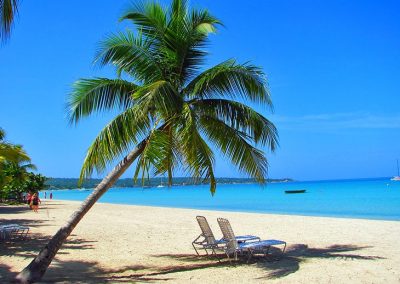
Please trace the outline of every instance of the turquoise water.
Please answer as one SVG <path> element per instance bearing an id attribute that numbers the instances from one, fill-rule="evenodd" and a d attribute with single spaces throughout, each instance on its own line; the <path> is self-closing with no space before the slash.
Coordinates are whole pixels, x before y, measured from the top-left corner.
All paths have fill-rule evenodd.
<path id="1" fill-rule="evenodd" d="M 345 180 L 279 183 L 272 183 L 263 187 L 256 184 L 219 184 L 215 196 L 211 196 L 208 185 L 166 187 L 160 188 L 112 188 L 101 198 L 100 202 L 110 203 L 199 209 L 248 212 L 323 216 L 392 220 L 400 220 L 400 182 L 395 182 L 386 177 L 377 179 Z M 91 190 L 61 190 L 53 191 L 54 199 L 69 200 L 83 200 L 90 194 Z M 307 189 L 305 194 L 285 194 L 284 190 Z"/>

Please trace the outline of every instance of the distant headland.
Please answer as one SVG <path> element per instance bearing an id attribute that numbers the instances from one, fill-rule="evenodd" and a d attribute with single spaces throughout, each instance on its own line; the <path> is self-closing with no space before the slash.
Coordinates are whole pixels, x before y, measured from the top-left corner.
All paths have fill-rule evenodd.
<path id="1" fill-rule="evenodd" d="M 49 189 L 74 189 L 78 188 L 78 178 L 50 178 L 45 182 Z M 251 178 L 217 178 L 217 184 L 247 184 L 256 183 L 256 180 Z M 132 178 L 123 178 L 125 179 L 120 179 L 115 183 L 113 187 L 119 188 L 134 187 L 142 187 L 143 185 L 140 180 L 135 183 Z M 184 177 L 175 177 L 172 182 L 174 186 L 179 186 L 199 184 L 207 184 L 207 182 L 195 182 L 192 178 Z M 154 178 L 146 179 L 144 183 L 144 187 L 151 187 L 167 185 L 167 181 L 166 178 L 157 177 L 159 178 Z M 102 179 L 89 179 L 85 180 L 81 186 L 83 188 L 94 188 L 100 183 Z M 288 182 L 295 181 L 290 178 L 282 178 L 280 179 L 267 179 L 267 183 Z"/>

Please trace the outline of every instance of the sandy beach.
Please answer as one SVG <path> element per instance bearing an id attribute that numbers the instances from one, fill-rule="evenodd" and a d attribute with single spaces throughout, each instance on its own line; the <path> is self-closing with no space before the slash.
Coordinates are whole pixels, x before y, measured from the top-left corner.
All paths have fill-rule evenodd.
<path id="1" fill-rule="evenodd" d="M 272 283 L 400 283 L 400 222 L 352 219 L 227 212 L 122 205 L 96 204 L 79 224 L 57 255 L 44 277 L 43 282 L 79 282 L 83 283 L 126 282 L 219 283 L 267 282 Z M 44 201 L 37 215 L 23 206 L 0 206 L 0 223 L 17 223 L 30 226 L 29 240 L 0 244 L 0 283 L 7 282 L 29 263 L 39 250 L 65 221 L 81 202 Z M 229 219 L 236 234 L 254 234 L 266 239 L 271 238 L 284 240 L 289 244 L 284 258 L 279 261 L 269 262 L 258 258 L 248 264 L 243 262 L 232 264 L 226 261 L 221 262 L 203 257 L 197 257 L 191 245 L 192 240 L 199 234 L 200 230 L 195 219 L 195 215 L 202 215 L 207 217 L 214 232 L 218 238 L 221 234 L 216 221 L 216 217 L 225 217 Z"/>

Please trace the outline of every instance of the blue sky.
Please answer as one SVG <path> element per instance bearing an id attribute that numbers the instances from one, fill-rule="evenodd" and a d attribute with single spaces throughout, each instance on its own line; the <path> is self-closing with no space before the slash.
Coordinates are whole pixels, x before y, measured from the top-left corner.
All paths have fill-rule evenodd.
<path id="1" fill-rule="evenodd" d="M 191 6 L 207 8 L 225 24 L 211 39 L 208 67 L 231 57 L 241 62 L 249 61 L 262 67 L 267 75 L 275 109 L 274 114 L 258 109 L 276 124 L 280 137 L 280 148 L 273 154 L 267 153 L 270 165 L 270 177 L 290 177 L 302 180 L 392 176 L 396 170 L 396 158 L 400 158 L 400 71 L 400 1 L 300 1 L 278 0 L 229 1 L 191 0 Z M 113 76 L 111 70 L 96 68 L 91 64 L 98 42 L 108 34 L 128 27 L 116 21 L 130 1 L 62 1 L 39 0 L 35 1 L 22 1 L 19 16 L 10 40 L 0 48 L 0 126 L 6 130 L 8 141 L 23 144 L 42 174 L 52 177 L 77 177 L 87 148 L 101 128 L 112 118 L 112 114 L 95 116 L 76 126 L 69 126 L 66 118 L 65 103 L 72 84 L 78 78 L 96 76 Z M 239 176 L 233 168 L 219 156 L 216 162 L 216 176 Z M 129 170 L 123 177 L 131 177 L 134 170 Z"/>

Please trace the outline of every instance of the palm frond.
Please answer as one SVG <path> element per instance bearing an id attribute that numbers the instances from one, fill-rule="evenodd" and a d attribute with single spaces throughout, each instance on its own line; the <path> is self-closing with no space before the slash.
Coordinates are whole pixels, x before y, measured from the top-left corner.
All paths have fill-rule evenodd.
<path id="1" fill-rule="evenodd" d="M 207 40 L 209 33 L 215 32 L 220 21 L 211 15 L 205 10 L 196 10 L 188 11 L 185 3 L 179 3 L 182 1 L 176 1 L 173 5 L 173 12 L 171 16 L 171 20 L 165 33 L 166 42 L 168 43 L 167 48 L 171 51 L 174 56 L 173 67 L 172 69 L 179 81 L 180 86 L 192 78 L 197 74 L 205 60 L 207 53 L 204 49 L 207 44 Z"/>
<path id="2" fill-rule="evenodd" d="M 13 22 L 15 18 L 18 14 L 18 10 L 19 0 L 0 0 L 0 41 L 4 41 L 9 37 L 13 24 Z"/>
<path id="3" fill-rule="evenodd" d="M 252 137 L 227 125 L 222 121 L 213 117 L 208 117 L 204 116 L 200 119 L 200 123 L 206 134 L 208 139 L 215 143 L 218 149 L 220 149 L 223 154 L 231 160 L 232 164 L 236 165 L 240 171 L 247 174 L 256 179 L 259 183 L 264 183 L 267 175 L 268 163 L 262 151 L 254 147 L 249 143 Z"/>
<path id="4" fill-rule="evenodd" d="M 266 118 L 264 116 L 248 106 L 242 103 L 234 101 L 222 99 L 204 99 L 191 102 L 193 109 L 200 117 L 205 116 L 212 117 L 221 120 L 229 126 L 250 136 L 255 143 L 259 143 L 263 146 L 267 146 L 273 152 L 279 144 L 278 139 L 278 133 L 276 128 L 273 123 Z"/>
<path id="5" fill-rule="evenodd" d="M 168 149 L 170 148 L 168 134 L 163 131 L 158 129 L 154 129 L 150 134 L 146 140 L 146 144 L 143 151 L 139 157 L 134 176 L 135 183 L 137 179 L 140 172 L 142 172 L 142 185 L 144 185 L 145 177 L 150 175 L 149 174 L 151 167 L 158 168 L 162 164 L 162 160 L 168 155 Z"/>
<path id="6" fill-rule="evenodd" d="M 192 30 L 198 33 L 198 35 L 206 36 L 210 33 L 214 33 L 217 32 L 217 25 L 221 26 L 223 25 L 221 21 L 215 17 L 210 14 L 207 10 L 192 10 L 191 13 L 190 18 L 190 22 L 192 25 Z"/>
<path id="7" fill-rule="evenodd" d="M 188 84 L 184 91 L 189 98 L 207 98 L 226 97 L 235 99 L 240 98 L 244 100 L 248 100 L 268 106 L 272 109 L 272 103 L 268 89 L 266 87 L 266 81 L 265 76 L 261 69 L 251 64 L 238 64 L 233 60 L 227 60 L 205 71 L 199 75 Z"/>
<path id="8" fill-rule="evenodd" d="M 119 79 L 95 78 L 93 79 L 81 79 L 75 82 L 73 86 L 73 90 L 68 99 L 67 107 L 68 111 L 68 116 L 71 123 L 76 123 L 83 117 L 89 116 L 94 112 L 115 109 L 119 109 L 124 110 L 133 105 L 132 94 L 139 88 L 137 85 L 127 81 Z"/>
<path id="9" fill-rule="evenodd" d="M 0 129 L 0 143 L 3 139 L 4 141 L 5 136 L 6 136 L 5 132 L 1 127 Z"/>
<path id="10" fill-rule="evenodd" d="M 117 67 L 117 73 L 125 72 L 135 78 L 135 80 L 143 82 L 149 82 L 161 79 L 163 73 L 158 56 L 152 52 L 153 47 L 151 42 L 143 38 L 140 33 L 137 37 L 133 32 L 127 30 L 127 31 L 109 35 L 103 42 L 101 42 L 95 58 L 94 62 L 102 65 L 112 64 Z"/>
<path id="11" fill-rule="evenodd" d="M 197 120 L 198 119 L 190 108 L 189 105 L 185 104 L 183 110 L 182 127 L 179 131 L 179 140 L 182 157 L 185 161 L 186 169 L 191 176 L 197 180 L 201 178 L 210 182 L 210 190 L 213 195 L 215 192 L 216 186 L 216 182 L 213 169 L 214 160 L 214 156 L 212 151 L 198 131 Z"/>
<path id="12" fill-rule="evenodd" d="M 31 163 L 27 163 L 29 164 L 24 164 L 20 166 L 23 170 L 27 171 L 28 170 L 37 170 L 37 166 Z"/>
<path id="13" fill-rule="evenodd" d="M 120 18 L 120 21 L 126 20 L 130 20 L 137 26 L 138 30 L 142 31 L 145 36 L 156 40 L 162 38 L 164 32 L 166 28 L 168 19 L 167 18 L 167 10 L 162 6 L 158 3 L 148 2 L 139 2 L 128 8 L 123 14 Z"/>
<path id="14" fill-rule="evenodd" d="M 182 104 L 182 98 L 178 94 L 175 88 L 167 81 L 161 80 L 142 87 L 137 90 L 132 96 L 135 101 L 142 106 L 145 110 L 153 113 L 156 112 L 161 115 L 162 119 L 169 119 L 169 117 L 177 112 L 181 108 Z"/>
<path id="15" fill-rule="evenodd" d="M 26 161 L 31 161 L 31 160 L 27 153 L 23 150 L 22 146 L 18 145 L 14 145 L 6 142 L 1 142 L 0 145 L 0 162 L 4 162 L 7 161 L 11 162 Z"/>
<path id="16" fill-rule="evenodd" d="M 119 115 L 106 126 L 98 135 L 88 150 L 81 170 L 80 181 L 81 182 L 92 174 L 94 169 L 99 173 L 100 173 L 106 168 L 107 164 L 128 151 L 134 143 L 138 143 L 139 139 L 142 139 L 146 137 L 151 126 L 151 120 L 149 117 L 147 112 L 143 111 L 140 105 L 136 105 L 133 107 L 128 109 Z"/>
<path id="17" fill-rule="evenodd" d="M 171 18 L 175 17 L 177 19 L 181 19 L 186 16 L 186 15 L 188 8 L 188 1 L 186 0 L 173 0 L 171 3 L 171 12 L 172 16 Z"/>

